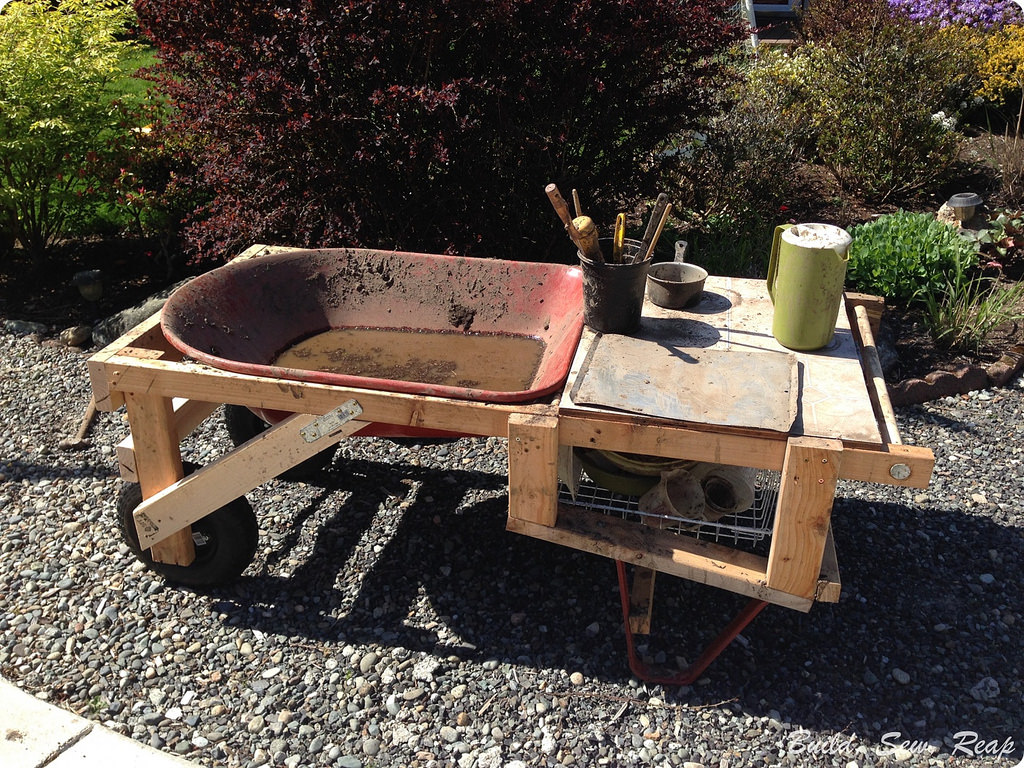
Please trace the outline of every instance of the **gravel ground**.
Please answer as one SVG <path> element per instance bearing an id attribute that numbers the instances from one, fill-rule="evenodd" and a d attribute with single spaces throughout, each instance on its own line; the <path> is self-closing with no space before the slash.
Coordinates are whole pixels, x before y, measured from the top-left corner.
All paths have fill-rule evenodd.
<path id="1" fill-rule="evenodd" d="M 446 445 L 404 446 L 381 440 L 350 441 L 316 483 L 271 482 L 248 496 L 261 520 L 259 555 L 241 582 L 205 593 L 169 586 L 134 560 L 112 523 L 119 485 L 112 448 L 127 430 L 122 414 L 101 414 L 86 451 L 60 451 L 58 441 L 74 432 L 89 397 L 85 354 L 5 332 L 0 335 L 0 503 L 6 520 L 0 535 L 0 675 L 34 694 L 137 739 L 209 766 L 543 766 L 960 765 L 1008 766 L 1020 759 L 1024 733 L 1024 696 L 1020 633 L 1023 629 L 1022 384 L 905 409 L 898 413 L 906 442 L 933 447 L 938 457 L 933 485 L 925 492 L 844 482 L 837 498 L 833 522 L 843 579 L 843 599 L 805 614 L 770 606 L 691 688 L 650 686 L 631 678 L 626 662 L 614 568 L 611 561 L 504 532 L 506 447 L 497 439 L 466 439 Z M 656 594 L 655 633 L 644 652 L 659 659 L 691 658 L 745 600 L 682 580 L 662 577 Z M 205 464 L 230 445 L 219 419 L 212 419 L 186 442 L 186 458 Z"/>

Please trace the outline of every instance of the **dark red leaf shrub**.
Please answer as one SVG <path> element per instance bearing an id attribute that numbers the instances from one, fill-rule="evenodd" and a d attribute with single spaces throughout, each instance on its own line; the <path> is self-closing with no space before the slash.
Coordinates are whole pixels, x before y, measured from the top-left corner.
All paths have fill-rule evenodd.
<path id="1" fill-rule="evenodd" d="M 662 0 L 437 0 L 430 2 L 315 0 L 257 3 L 234 0 L 136 0 L 141 27 L 160 49 L 159 83 L 177 109 L 171 125 L 195 151 L 195 183 L 209 201 L 191 215 L 187 235 L 201 254 L 221 256 L 255 241 L 304 245 L 357 245 L 536 259 L 571 250 L 542 190 L 548 181 L 579 188 L 590 208 L 610 221 L 616 207 L 651 197 L 666 158 L 657 154 L 667 136 L 694 126 L 712 109 L 721 65 L 716 55 L 738 38 L 731 2 Z"/>

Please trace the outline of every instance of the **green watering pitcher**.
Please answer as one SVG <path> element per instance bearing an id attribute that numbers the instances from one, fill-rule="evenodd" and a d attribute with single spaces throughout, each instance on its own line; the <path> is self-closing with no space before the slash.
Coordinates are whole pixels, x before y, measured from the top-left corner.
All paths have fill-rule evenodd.
<path id="1" fill-rule="evenodd" d="M 789 349 L 804 351 L 819 349 L 829 344 L 833 337 L 845 280 L 851 237 L 844 229 L 826 224 L 813 223 L 777 226 L 775 230 L 767 279 L 767 288 L 774 306 L 772 333 L 778 342 Z"/>

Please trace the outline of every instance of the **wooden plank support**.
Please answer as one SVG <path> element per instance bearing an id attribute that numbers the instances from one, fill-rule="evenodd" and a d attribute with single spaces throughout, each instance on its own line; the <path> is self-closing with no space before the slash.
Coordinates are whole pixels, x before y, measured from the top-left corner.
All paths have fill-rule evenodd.
<path id="1" fill-rule="evenodd" d="M 122 391 L 142 391 L 166 396 L 235 404 L 294 413 L 324 414 L 346 398 L 356 398 L 363 409 L 363 420 L 370 422 L 445 429 L 465 434 L 506 437 L 509 414 L 517 412 L 549 412 L 552 406 L 545 404 L 497 404 L 337 386 L 238 374 L 195 363 L 141 360 L 118 357 L 105 360 L 102 373 L 114 389 Z"/>
<path id="2" fill-rule="evenodd" d="M 507 530 L 665 573 L 805 612 L 813 605 L 813 599 L 791 594 L 769 587 L 766 582 L 767 559 L 751 553 L 672 532 L 640 525 L 620 518 L 591 511 L 578 507 L 559 504 L 556 526 L 545 526 L 519 519 L 509 518 Z"/>
<path id="3" fill-rule="evenodd" d="M 175 432 L 179 443 L 214 412 L 220 404 L 177 398 L 173 398 L 173 404 Z M 129 433 L 116 447 L 116 451 L 121 479 L 127 482 L 138 482 L 133 436 Z"/>
<path id="4" fill-rule="evenodd" d="M 128 392 L 123 395 L 133 436 L 138 479 L 144 501 L 155 497 L 164 489 L 176 483 L 184 475 L 174 419 L 172 400 L 155 395 Z M 188 523 L 167 532 L 166 536 L 141 544 L 143 548 L 151 547 L 151 555 L 155 561 L 183 566 L 189 566 L 195 559 L 195 548 Z M 138 528 L 140 542 L 144 531 Z"/>
<path id="5" fill-rule="evenodd" d="M 635 634 L 650 634 L 652 622 L 655 586 L 657 572 L 652 568 L 637 565 L 634 569 L 633 583 L 630 595 L 629 618 L 631 631 Z M 658 528 L 662 527 L 662 519 L 651 516 L 645 515 L 641 519 L 641 523 L 650 527 Z"/>
<path id="6" fill-rule="evenodd" d="M 815 602 L 825 602 L 834 603 L 839 601 L 841 592 L 841 582 L 838 561 L 832 529 L 830 524 L 825 544 L 821 569 L 821 573 L 815 597 Z"/>
<path id="7" fill-rule="evenodd" d="M 352 419 L 338 429 L 309 442 L 300 433 L 317 422 L 318 417 L 307 414 L 296 414 L 274 426 L 203 468 L 145 500 L 134 512 L 141 546 L 147 547 L 182 529 L 187 530 L 192 523 L 281 473 L 366 426 L 367 422 Z"/>
<path id="8" fill-rule="evenodd" d="M 629 453 L 681 458 L 762 469 L 780 470 L 784 458 L 787 435 L 781 433 L 771 436 L 714 432 L 712 427 L 705 427 L 689 424 L 683 426 L 669 422 L 651 423 L 651 418 L 622 413 L 596 411 L 585 415 L 564 413 L 560 415 L 559 440 L 564 444 Z"/>
<path id="9" fill-rule="evenodd" d="M 562 414 L 558 428 L 560 442 L 602 449 L 694 460 L 781 471 L 788 447 L 785 440 L 751 436 L 710 433 L 685 426 L 634 424 L 635 418 L 620 414 L 618 421 L 596 415 L 584 417 Z M 844 445 L 840 478 L 916 488 L 928 487 L 934 464 L 934 455 L 930 448 L 892 444 L 878 447 Z"/>
<path id="10" fill-rule="evenodd" d="M 125 349 L 136 344 L 144 346 L 156 347 L 164 339 L 159 324 L 159 313 L 156 313 L 140 323 L 89 358 L 87 367 L 98 410 L 105 411 L 113 411 L 125 404 L 123 392 L 112 389 L 110 380 L 105 371 L 106 362 L 111 358 L 121 355 Z"/>
<path id="11" fill-rule="evenodd" d="M 845 479 L 923 489 L 928 487 L 935 462 L 934 454 L 930 448 L 890 444 L 883 450 L 867 450 L 844 447 L 840 477 Z"/>
<path id="12" fill-rule="evenodd" d="M 635 634 L 648 635 L 651 630 L 655 584 L 657 571 L 651 568 L 639 566 L 634 569 L 633 582 L 630 594 L 629 619 L 631 631 Z"/>
<path id="13" fill-rule="evenodd" d="M 508 448 L 509 518 L 525 520 L 545 526 L 553 526 L 557 519 L 558 461 L 558 417 L 554 415 L 523 413 L 511 413 L 508 419 Z"/>
<path id="14" fill-rule="evenodd" d="M 841 441 L 818 438 L 796 437 L 789 440 L 783 469 L 767 570 L 767 586 L 800 597 L 813 598 L 817 590 L 843 451 Z"/>
<path id="15" fill-rule="evenodd" d="M 855 318 L 855 328 L 859 338 L 865 370 L 865 378 L 871 403 L 876 412 L 882 434 L 883 441 L 890 444 L 902 444 L 894 411 L 890 399 L 867 311 L 864 306 L 855 306 L 854 310 Z"/>
<path id="16" fill-rule="evenodd" d="M 867 316 L 873 337 L 878 335 L 885 308 L 885 298 L 864 293 L 852 292 L 844 292 L 844 302 L 851 327 L 856 326 L 856 318 L 855 311 L 858 307 L 863 309 Z"/>

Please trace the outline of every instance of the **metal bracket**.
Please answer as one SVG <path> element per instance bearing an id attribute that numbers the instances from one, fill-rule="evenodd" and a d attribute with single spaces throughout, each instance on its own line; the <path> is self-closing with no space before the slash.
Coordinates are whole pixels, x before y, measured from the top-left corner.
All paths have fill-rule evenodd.
<path id="1" fill-rule="evenodd" d="M 316 419 L 300 430 L 300 434 L 307 443 L 312 443 L 320 439 L 331 435 L 339 430 L 348 422 L 362 414 L 362 408 L 356 400 L 352 399 Z"/>

